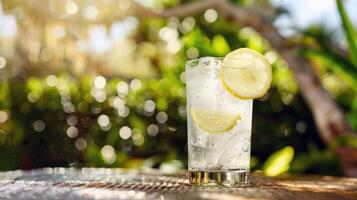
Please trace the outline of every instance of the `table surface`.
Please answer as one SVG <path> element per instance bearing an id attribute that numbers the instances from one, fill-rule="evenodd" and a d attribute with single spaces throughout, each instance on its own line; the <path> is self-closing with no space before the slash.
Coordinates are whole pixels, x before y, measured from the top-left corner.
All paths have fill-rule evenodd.
<path id="1" fill-rule="evenodd" d="M 148 172 L 141 172 L 133 170 L 119 169 L 93 168 L 84 168 L 80 169 L 70 168 L 45 168 L 29 171 L 19 171 L 0 172 L 0 199 L 229 199 L 233 199 L 237 200 L 246 199 L 287 199 L 292 200 L 297 199 L 302 200 L 315 199 L 357 199 L 357 179 L 325 176 L 304 175 L 298 176 L 265 177 L 259 173 L 254 173 L 251 177 L 251 185 L 246 187 L 234 188 L 206 187 L 196 187 L 188 184 L 185 172 L 170 174 L 165 174 L 152 170 Z"/>

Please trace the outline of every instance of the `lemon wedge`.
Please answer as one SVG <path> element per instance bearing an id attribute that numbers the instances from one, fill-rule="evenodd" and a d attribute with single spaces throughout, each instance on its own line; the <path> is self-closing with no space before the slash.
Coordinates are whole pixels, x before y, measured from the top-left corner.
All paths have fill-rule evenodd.
<path id="1" fill-rule="evenodd" d="M 241 99 L 253 99 L 261 97 L 267 92 L 270 87 L 272 80 L 272 72 L 271 67 L 268 61 L 265 56 L 256 51 L 246 48 L 241 48 L 229 53 L 224 57 L 220 71 L 220 79 L 223 84 L 225 89 L 235 96 Z"/>
<path id="2" fill-rule="evenodd" d="M 193 122 L 200 128 L 209 133 L 221 133 L 229 131 L 240 121 L 240 115 L 225 111 L 219 110 L 212 110 L 205 108 L 193 108 L 195 107 L 191 108 L 191 114 Z"/>

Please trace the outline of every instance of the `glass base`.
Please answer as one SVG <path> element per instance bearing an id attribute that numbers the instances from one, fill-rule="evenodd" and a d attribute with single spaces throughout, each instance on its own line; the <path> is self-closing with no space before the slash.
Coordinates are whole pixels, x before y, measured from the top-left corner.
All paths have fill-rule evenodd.
<path id="1" fill-rule="evenodd" d="M 245 186 L 249 184 L 249 170 L 247 169 L 241 169 L 237 170 L 228 170 L 224 171 L 222 170 L 218 170 L 212 171 L 214 170 L 204 171 L 197 171 L 189 170 L 189 174 L 188 175 L 190 184 L 200 186 L 221 186 L 232 187 Z"/>

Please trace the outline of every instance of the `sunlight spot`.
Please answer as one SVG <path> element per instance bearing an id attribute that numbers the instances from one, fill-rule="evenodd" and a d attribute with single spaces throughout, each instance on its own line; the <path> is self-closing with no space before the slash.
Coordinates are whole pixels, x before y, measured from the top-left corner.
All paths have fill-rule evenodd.
<path id="1" fill-rule="evenodd" d="M 125 103 L 125 102 L 122 98 L 118 97 L 115 97 L 112 104 L 113 107 L 119 110 L 120 109 L 124 109 Z"/>
<path id="2" fill-rule="evenodd" d="M 37 92 L 33 91 L 29 92 L 31 93 L 28 93 L 27 97 L 29 101 L 29 102 L 34 103 L 38 101 L 39 100 L 39 96 Z"/>
<path id="3" fill-rule="evenodd" d="M 144 142 L 144 138 L 141 133 L 140 129 L 135 128 L 133 129 L 132 130 L 132 137 L 134 145 L 139 146 L 141 146 Z"/>
<path id="4" fill-rule="evenodd" d="M 104 161 L 108 164 L 113 164 L 115 162 L 116 158 L 115 149 L 110 145 L 105 145 L 101 150 L 101 154 Z"/>
<path id="5" fill-rule="evenodd" d="M 302 121 L 300 121 L 296 123 L 296 128 L 297 132 L 302 133 L 306 132 L 307 128 L 307 126 L 306 122 Z"/>
<path id="6" fill-rule="evenodd" d="M 148 135 L 152 136 L 156 136 L 158 134 L 159 130 L 158 126 L 154 124 L 151 124 L 147 127 L 147 131 Z"/>
<path id="7" fill-rule="evenodd" d="M 67 130 L 66 132 L 68 136 L 68 137 L 73 138 L 77 137 L 78 135 L 78 129 L 76 127 L 72 126 L 70 126 Z"/>
<path id="8" fill-rule="evenodd" d="M 166 47 L 167 51 L 173 54 L 179 53 L 178 52 L 181 48 L 181 44 L 179 40 L 171 40 L 167 43 Z"/>
<path id="9" fill-rule="evenodd" d="M 48 77 L 47 75 L 46 81 L 47 85 L 51 87 L 55 87 L 57 84 L 58 83 L 57 78 L 55 75 L 49 75 Z"/>
<path id="10" fill-rule="evenodd" d="M 0 33 L 0 37 L 7 38 L 13 38 L 17 33 L 17 22 L 15 16 L 11 15 L 2 15 L 2 13 L 0 13 L 0 23 L 1 30 Z M 1 12 L 2 7 L 1 9 L 1 3 L 0 6 L 0 12 Z"/>
<path id="11" fill-rule="evenodd" d="M 108 116 L 104 114 L 103 114 L 99 116 L 97 120 L 98 124 L 102 127 L 106 127 L 110 124 L 110 120 Z"/>
<path id="12" fill-rule="evenodd" d="M 130 111 L 128 107 L 127 106 L 123 106 L 125 107 L 118 109 L 118 115 L 121 117 L 127 117 L 129 115 Z"/>
<path id="13" fill-rule="evenodd" d="M 90 20 L 95 20 L 97 18 L 98 12 L 97 8 L 93 5 L 89 5 L 85 7 L 83 12 L 82 14 L 85 19 Z"/>
<path id="14" fill-rule="evenodd" d="M 155 102 L 151 100 L 147 100 L 146 102 L 145 100 L 144 106 L 144 110 L 148 112 L 152 112 L 154 111 L 156 106 Z"/>
<path id="15" fill-rule="evenodd" d="M 75 126 L 78 122 L 78 118 L 74 115 L 72 114 L 68 116 L 67 116 L 66 120 L 67 124 L 71 126 Z"/>
<path id="16" fill-rule="evenodd" d="M 124 126 L 120 129 L 119 133 L 120 137 L 125 140 L 128 140 L 126 139 L 130 138 L 132 132 L 130 128 L 128 126 Z"/>
<path id="17" fill-rule="evenodd" d="M 276 62 L 278 60 L 279 56 L 276 52 L 272 51 L 270 51 L 266 53 L 265 56 L 268 60 L 270 64 L 272 64 Z"/>
<path id="18" fill-rule="evenodd" d="M 85 139 L 81 138 L 78 138 L 75 142 L 75 147 L 79 150 L 83 150 L 87 147 L 87 143 Z"/>
<path id="19" fill-rule="evenodd" d="M 102 76 L 97 76 L 94 81 L 94 86 L 99 89 L 101 89 L 105 88 L 106 83 L 106 79 Z"/>
<path id="20" fill-rule="evenodd" d="M 137 90 L 141 89 L 142 85 L 141 81 L 138 79 L 133 79 L 130 83 L 130 87 L 133 91 L 137 91 Z"/>
<path id="21" fill-rule="evenodd" d="M 187 107 L 181 106 L 178 108 L 178 112 L 181 117 L 186 117 L 187 113 L 186 108 Z"/>
<path id="22" fill-rule="evenodd" d="M 194 47 L 189 47 L 191 48 L 188 48 L 186 52 L 186 56 L 190 59 L 195 59 L 199 57 L 199 53 L 198 49 Z"/>
<path id="23" fill-rule="evenodd" d="M 178 35 L 179 35 L 176 29 L 171 27 L 164 27 L 160 29 L 159 33 L 159 37 L 163 40 L 167 42 L 176 40 L 178 39 Z"/>
<path id="24" fill-rule="evenodd" d="M 72 15 L 77 13 L 78 12 L 78 8 L 77 4 L 72 1 L 67 1 L 67 2 L 65 6 L 66 11 L 67 13 Z"/>
<path id="25" fill-rule="evenodd" d="M 7 112 L 3 111 L 0 111 L 0 123 L 4 123 L 8 120 L 8 116 Z"/>
<path id="26" fill-rule="evenodd" d="M 4 68 L 6 65 L 6 59 L 4 57 L 0 56 L 0 69 Z"/>
<path id="27" fill-rule="evenodd" d="M 204 16 L 205 20 L 210 23 L 212 23 L 216 21 L 218 17 L 218 14 L 216 10 L 212 9 L 209 9 L 205 11 Z"/>
<path id="28" fill-rule="evenodd" d="M 179 28 L 180 32 L 184 33 L 184 34 L 189 32 L 194 28 L 195 24 L 195 19 L 192 17 L 187 17 L 180 23 Z"/>
<path id="29" fill-rule="evenodd" d="M 182 83 L 186 83 L 186 72 L 185 71 L 181 73 L 180 76 L 180 80 Z"/>
<path id="30" fill-rule="evenodd" d="M 157 121 L 161 124 L 164 124 L 168 119 L 168 115 L 164 112 L 160 111 L 162 112 L 159 112 L 156 116 Z"/>
<path id="31" fill-rule="evenodd" d="M 129 88 L 128 84 L 126 82 L 122 81 L 118 83 L 117 86 L 117 91 L 118 95 L 126 96 L 128 94 Z"/>
<path id="32" fill-rule="evenodd" d="M 45 126 L 46 126 L 44 121 L 40 120 L 36 120 L 33 124 L 33 129 L 38 132 L 42 132 L 45 128 Z"/>
<path id="33" fill-rule="evenodd" d="M 138 19 L 134 17 L 126 17 L 126 18 L 119 21 L 114 22 L 111 26 L 110 29 L 110 35 L 111 39 L 116 40 L 118 40 L 127 37 L 138 27 L 139 23 Z"/>

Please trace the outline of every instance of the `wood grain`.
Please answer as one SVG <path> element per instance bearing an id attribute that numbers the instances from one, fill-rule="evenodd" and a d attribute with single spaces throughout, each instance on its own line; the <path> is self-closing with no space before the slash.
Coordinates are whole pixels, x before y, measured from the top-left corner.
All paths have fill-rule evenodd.
<path id="1" fill-rule="evenodd" d="M 134 170 L 116 169 L 103 169 L 85 168 L 83 169 L 47 168 L 30 171 L 16 171 L 0 173 L 0 199 L 238 199 L 290 199 L 288 200 L 302 199 L 306 200 L 313 199 L 357 199 L 357 179 L 351 178 L 342 178 L 325 176 L 302 175 L 275 177 L 277 178 L 266 177 L 259 173 L 253 173 L 250 186 L 233 188 L 211 187 L 197 187 L 189 185 L 186 177 L 186 173 L 182 172 L 175 174 L 164 174 L 154 170 L 149 173 L 138 172 Z"/>

